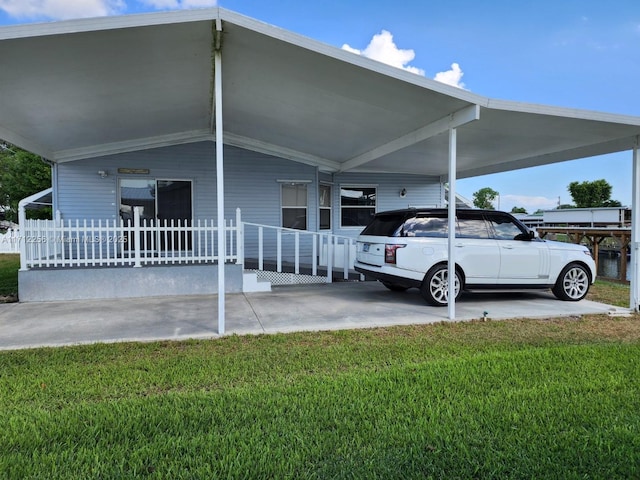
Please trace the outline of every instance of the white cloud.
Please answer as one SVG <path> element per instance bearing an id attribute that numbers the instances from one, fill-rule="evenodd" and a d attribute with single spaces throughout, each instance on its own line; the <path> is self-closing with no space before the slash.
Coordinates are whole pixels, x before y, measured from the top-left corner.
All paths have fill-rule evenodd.
<path id="1" fill-rule="evenodd" d="M 0 0 L 0 11 L 6 12 L 9 16 L 20 19 L 37 19 L 58 20 L 106 16 L 127 13 L 127 0 Z M 217 4 L 217 0 L 139 0 L 140 3 L 158 10 L 182 9 L 212 7 Z"/>
<path id="2" fill-rule="evenodd" d="M 539 209 L 546 210 L 556 208 L 558 204 L 558 198 L 549 198 L 542 196 L 532 196 L 520 195 L 506 194 L 500 196 L 500 209 L 503 210 L 509 211 L 514 207 L 523 207 L 530 213 L 532 213 Z"/>
<path id="3" fill-rule="evenodd" d="M 212 7 L 217 4 L 217 0 L 141 0 L 143 4 L 144 4 L 156 9 L 184 9 L 195 8 Z"/>
<path id="4" fill-rule="evenodd" d="M 126 7 L 124 0 L 0 0 L 0 10 L 5 11 L 9 15 L 16 18 L 43 19 L 59 20 L 57 19 L 83 18 L 111 15 L 122 13 Z"/>
<path id="5" fill-rule="evenodd" d="M 374 35 L 367 47 L 363 50 L 356 49 L 347 44 L 342 45 L 342 49 L 408 71 L 425 77 L 425 70 L 409 65 L 409 63 L 415 59 L 415 51 L 412 49 L 399 49 L 393 40 L 393 36 L 389 31 L 383 30 L 378 34 Z M 463 89 L 465 88 L 465 84 L 461 81 L 463 73 L 458 63 L 453 63 L 450 70 L 437 73 L 434 79 L 439 82 Z"/>
<path id="6" fill-rule="evenodd" d="M 465 85 L 461 80 L 464 74 L 461 69 L 458 63 L 452 63 L 450 70 L 442 72 L 437 73 L 434 78 L 437 81 L 459 88 L 464 89 Z"/>
<path id="7" fill-rule="evenodd" d="M 368 46 L 363 50 L 356 49 L 345 43 L 342 47 L 344 50 L 361 55 L 374 60 L 420 75 L 425 76 L 424 70 L 408 65 L 415 57 L 415 52 L 411 49 L 399 49 L 393 39 L 393 34 L 383 29 L 381 33 L 374 35 Z"/>

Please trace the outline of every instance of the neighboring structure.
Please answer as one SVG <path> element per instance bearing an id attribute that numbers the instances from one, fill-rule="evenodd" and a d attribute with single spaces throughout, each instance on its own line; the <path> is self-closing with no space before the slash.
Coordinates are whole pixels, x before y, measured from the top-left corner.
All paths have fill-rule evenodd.
<path id="1" fill-rule="evenodd" d="M 445 206 L 445 183 L 455 197 L 455 179 L 637 148 L 640 118 L 502 101 L 490 99 L 397 69 L 222 9 L 209 9 L 4 27 L 0 29 L 0 137 L 53 161 L 52 204 L 59 217 L 54 222 L 21 225 L 32 242 L 26 246 L 20 278 L 21 300 L 36 295 L 90 297 L 219 292 L 219 329 L 224 332 L 224 292 L 248 290 L 244 267 L 250 258 L 259 269 L 271 259 L 281 271 L 288 261 L 296 273 L 305 259 L 310 262 L 310 277 L 318 276 L 318 258 L 330 269 L 342 258 L 342 268 L 349 268 L 349 244 L 375 211 L 411 206 Z M 454 304 L 449 305 L 449 317 L 455 317 Z"/>

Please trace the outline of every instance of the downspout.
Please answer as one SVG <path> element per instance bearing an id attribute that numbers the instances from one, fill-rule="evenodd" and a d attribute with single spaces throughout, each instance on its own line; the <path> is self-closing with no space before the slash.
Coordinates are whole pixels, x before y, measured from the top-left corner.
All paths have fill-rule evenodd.
<path id="1" fill-rule="evenodd" d="M 216 168 L 217 205 L 218 277 L 218 334 L 222 336 L 225 332 L 225 278 L 226 246 L 225 223 L 224 214 L 225 210 L 224 199 L 223 136 L 222 93 L 222 60 L 221 56 L 222 42 L 222 23 L 219 15 L 215 20 L 214 43 L 214 98 L 215 122 Z"/>
<path id="2" fill-rule="evenodd" d="M 632 207 L 631 230 L 631 257 L 630 300 L 630 308 L 636 312 L 640 311 L 640 242 L 640 160 L 638 152 L 640 141 L 640 136 L 636 136 L 632 152 Z"/>

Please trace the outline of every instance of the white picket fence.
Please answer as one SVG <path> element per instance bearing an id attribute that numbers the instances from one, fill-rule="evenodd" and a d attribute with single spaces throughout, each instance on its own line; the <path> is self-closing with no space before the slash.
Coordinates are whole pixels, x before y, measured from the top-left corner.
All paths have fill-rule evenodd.
<path id="1" fill-rule="evenodd" d="M 19 229 L 8 229 L 5 234 L 0 233 L 0 254 L 6 253 L 13 254 L 20 253 L 20 234 Z"/>
<path id="2" fill-rule="evenodd" d="M 26 220 L 18 240 L 21 256 L 21 269 L 38 268 L 116 266 L 127 266 L 140 267 L 144 265 L 166 264 L 188 264 L 217 262 L 217 224 L 212 220 L 198 220 L 191 222 L 151 220 L 141 219 L 139 209 L 135 209 L 133 222 L 121 220 Z M 226 262 L 233 262 L 241 258 L 238 223 L 231 220 L 225 220 Z"/>
<path id="3" fill-rule="evenodd" d="M 25 220 L 23 229 L 8 232 L 4 239 L 6 244 L 21 254 L 21 269 L 116 266 L 132 266 L 213 263 L 218 261 L 217 236 L 217 224 L 212 220 L 195 220 L 190 222 L 147 220 L 140 217 L 140 211 L 135 207 L 133 222 L 121 220 Z M 332 282 L 332 272 L 340 271 L 346 280 L 353 269 L 356 240 L 327 233 L 298 230 L 243 222 L 238 208 L 235 220 L 225 220 L 225 261 L 243 265 L 248 262 L 254 270 L 326 276 L 326 282 Z"/>

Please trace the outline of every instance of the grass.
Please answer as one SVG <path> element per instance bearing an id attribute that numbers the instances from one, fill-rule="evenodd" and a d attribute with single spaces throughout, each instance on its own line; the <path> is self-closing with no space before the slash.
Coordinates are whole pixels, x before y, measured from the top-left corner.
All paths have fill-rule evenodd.
<path id="1" fill-rule="evenodd" d="M 426 326 L 262 336 L 233 336 L 211 341 L 99 345 L 3 352 L 0 359 L 0 478 L 579 478 L 640 478 L 640 324 L 637 317 L 621 318 L 597 317 L 563 320 L 448 323 Z"/>
<path id="2" fill-rule="evenodd" d="M 619 283 L 600 280 L 596 280 L 595 284 L 591 286 L 587 299 L 605 304 L 628 308 L 630 304 L 630 289 L 629 284 Z"/>
<path id="3" fill-rule="evenodd" d="M 0 254 L 0 303 L 8 301 L 17 301 L 18 289 L 18 271 L 20 267 L 20 258 L 19 254 Z"/>

